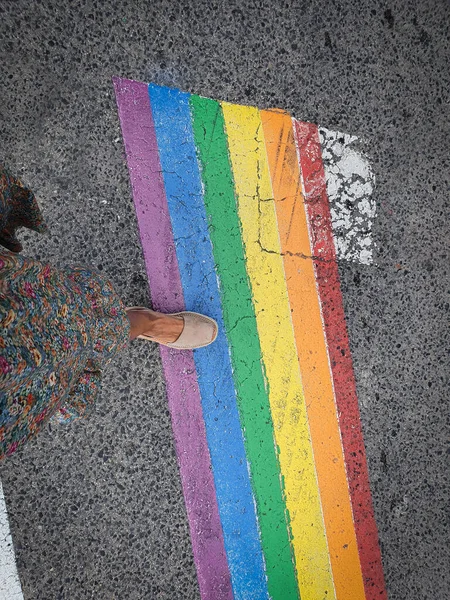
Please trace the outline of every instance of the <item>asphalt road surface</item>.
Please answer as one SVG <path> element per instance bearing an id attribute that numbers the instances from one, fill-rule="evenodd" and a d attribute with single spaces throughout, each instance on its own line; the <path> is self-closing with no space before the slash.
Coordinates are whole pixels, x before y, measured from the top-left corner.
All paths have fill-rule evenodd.
<path id="1" fill-rule="evenodd" d="M 252 0 L 53 1 L 0 0 L 0 158 L 35 191 L 52 232 L 46 237 L 23 233 L 25 253 L 57 265 L 90 264 L 110 278 L 127 304 L 140 305 L 150 301 L 111 78 L 117 76 L 165 85 L 231 102 L 286 109 L 298 118 L 361 137 L 376 177 L 373 265 L 341 260 L 339 267 L 388 595 L 391 600 L 446 600 L 450 588 L 448 444 L 448 351 L 450 103 L 449 40 L 450 6 L 446 0 L 351 1 L 347 0 Z M 0 469 L 23 595 L 26 600 L 197 600 L 199 595 L 158 349 L 154 345 L 131 344 L 105 373 L 101 397 L 89 420 L 66 427 L 49 427 L 17 455 L 4 462 Z M 13 598 L 4 590 L 0 598 Z"/>

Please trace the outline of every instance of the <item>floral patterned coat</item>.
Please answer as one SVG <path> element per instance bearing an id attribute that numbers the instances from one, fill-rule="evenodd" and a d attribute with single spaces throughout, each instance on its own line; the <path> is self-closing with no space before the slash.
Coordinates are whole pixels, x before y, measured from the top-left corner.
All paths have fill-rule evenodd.
<path id="1" fill-rule="evenodd" d="M 11 454 L 44 426 L 51 418 L 66 422 L 84 416 L 93 404 L 100 385 L 101 370 L 129 340 L 129 323 L 122 303 L 109 282 L 92 270 L 80 267 L 58 270 L 47 264 L 15 254 L 21 247 L 15 235 L 17 226 L 25 226 L 44 232 L 45 226 L 33 194 L 0 166 L 0 243 L 10 250 L 0 249 L 0 459 Z"/>

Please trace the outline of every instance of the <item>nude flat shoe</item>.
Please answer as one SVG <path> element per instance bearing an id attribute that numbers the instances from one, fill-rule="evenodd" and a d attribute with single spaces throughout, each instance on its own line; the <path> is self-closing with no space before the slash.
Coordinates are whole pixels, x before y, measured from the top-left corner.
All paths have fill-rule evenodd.
<path id="1" fill-rule="evenodd" d="M 145 335 L 139 335 L 137 338 L 155 342 L 168 347 L 182 350 L 189 349 L 195 349 L 204 347 L 214 342 L 217 337 L 218 331 L 218 325 L 214 319 L 198 313 L 187 311 L 182 312 L 167 314 L 167 316 L 182 316 L 184 323 L 184 327 L 180 335 L 176 341 L 171 343 L 164 343 L 155 338 Z M 125 310 L 146 310 L 155 312 L 143 307 L 130 307 Z"/>

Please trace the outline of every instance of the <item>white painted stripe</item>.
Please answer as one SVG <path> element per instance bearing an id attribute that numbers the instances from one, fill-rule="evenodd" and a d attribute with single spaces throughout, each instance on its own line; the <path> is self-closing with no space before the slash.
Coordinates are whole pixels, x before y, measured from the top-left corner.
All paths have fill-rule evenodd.
<path id="1" fill-rule="evenodd" d="M 353 146 L 358 138 L 353 136 L 319 127 L 323 161 L 326 179 L 327 193 L 329 200 L 336 252 L 338 258 L 370 265 L 373 261 L 374 243 L 372 233 L 372 227 L 376 210 L 376 204 L 372 196 L 375 180 L 374 175 L 367 157 Z"/>
<path id="2" fill-rule="evenodd" d="M 0 600 L 23 600 L 23 596 L 20 581 L 18 575 L 16 564 L 13 544 L 10 532 L 8 517 L 1 482 L 0 483 Z"/>

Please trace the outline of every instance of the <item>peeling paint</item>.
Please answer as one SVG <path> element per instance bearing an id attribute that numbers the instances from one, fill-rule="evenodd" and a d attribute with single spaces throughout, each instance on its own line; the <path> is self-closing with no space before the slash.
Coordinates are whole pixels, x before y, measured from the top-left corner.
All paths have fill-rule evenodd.
<path id="1" fill-rule="evenodd" d="M 320 140 L 322 149 L 322 157 L 325 173 L 328 199 L 330 204 L 330 208 L 337 258 L 369 265 L 373 262 L 374 244 L 372 229 L 376 211 L 376 205 L 373 195 L 375 177 L 367 157 L 355 147 L 358 137 L 347 134 L 319 127 Z"/>

